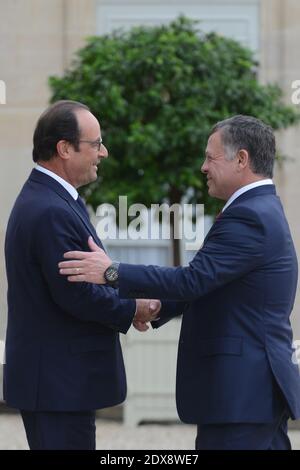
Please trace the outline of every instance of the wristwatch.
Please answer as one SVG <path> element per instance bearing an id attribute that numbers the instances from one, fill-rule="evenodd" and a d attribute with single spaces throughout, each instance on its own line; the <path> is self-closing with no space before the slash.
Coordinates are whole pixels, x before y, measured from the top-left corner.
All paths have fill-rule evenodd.
<path id="1" fill-rule="evenodd" d="M 104 275 L 104 277 L 108 285 L 114 288 L 118 288 L 119 272 L 119 267 L 120 263 L 115 261 L 105 270 Z"/>

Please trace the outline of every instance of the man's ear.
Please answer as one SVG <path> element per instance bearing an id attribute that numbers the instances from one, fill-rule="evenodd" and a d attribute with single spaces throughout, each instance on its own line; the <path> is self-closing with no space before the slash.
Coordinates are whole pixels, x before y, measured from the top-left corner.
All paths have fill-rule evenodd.
<path id="1" fill-rule="evenodd" d="M 59 142 L 58 140 L 56 147 L 57 151 L 57 155 L 61 158 L 65 160 L 69 159 L 70 157 L 70 148 L 71 144 L 68 141 L 64 140 L 60 140 Z"/>
<path id="2" fill-rule="evenodd" d="M 249 155 L 247 150 L 242 149 L 238 151 L 237 158 L 238 169 L 241 171 L 243 171 L 249 164 Z"/>

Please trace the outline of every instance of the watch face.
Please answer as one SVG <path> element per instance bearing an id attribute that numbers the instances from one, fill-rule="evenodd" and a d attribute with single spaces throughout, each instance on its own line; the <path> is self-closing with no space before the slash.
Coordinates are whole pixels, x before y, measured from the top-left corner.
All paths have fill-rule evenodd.
<path id="1" fill-rule="evenodd" d="M 106 279 L 111 282 L 113 282 L 117 280 L 118 278 L 118 271 L 116 267 L 115 266 L 111 266 L 107 269 L 106 274 Z"/>

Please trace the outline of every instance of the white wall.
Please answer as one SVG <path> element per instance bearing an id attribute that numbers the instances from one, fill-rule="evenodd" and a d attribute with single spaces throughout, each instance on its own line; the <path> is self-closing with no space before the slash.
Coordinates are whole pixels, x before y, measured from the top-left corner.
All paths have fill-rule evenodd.
<path id="1" fill-rule="evenodd" d="M 97 0 L 97 33 L 100 34 L 108 33 L 117 28 L 129 29 L 133 26 L 142 25 L 156 25 L 168 22 L 175 18 L 181 13 L 193 19 L 201 21 L 201 28 L 206 32 L 213 30 L 225 36 L 234 38 L 255 51 L 259 50 L 259 14 L 260 0 L 214 0 L 206 1 L 188 0 L 184 2 L 180 0 L 171 0 L 167 1 L 161 0 Z"/>

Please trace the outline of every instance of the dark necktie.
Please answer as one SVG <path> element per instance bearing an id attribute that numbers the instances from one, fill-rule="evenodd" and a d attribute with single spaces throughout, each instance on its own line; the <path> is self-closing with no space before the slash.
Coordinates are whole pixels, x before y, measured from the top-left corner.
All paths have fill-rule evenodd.
<path id="1" fill-rule="evenodd" d="M 103 249 L 104 249 L 102 244 L 97 234 L 95 229 L 90 220 L 89 214 L 87 210 L 86 206 L 83 200 L 79 195 L 76 201 L 77 205 L 78 204 L 80 211 L 80 213 L 84 216 L 87 221 L 90 231 L 93 235 L 93 238 L 96 243 Z"/>
<path id="2" fill-rule="evenodd" d="M 85 204 L 83 200 L 79 195 L 76 201 L 78 204 L 81 210 L 81 214 L 82 212 L 84 216 L 89 220 L 90 220 L 88 212 Z"/>

